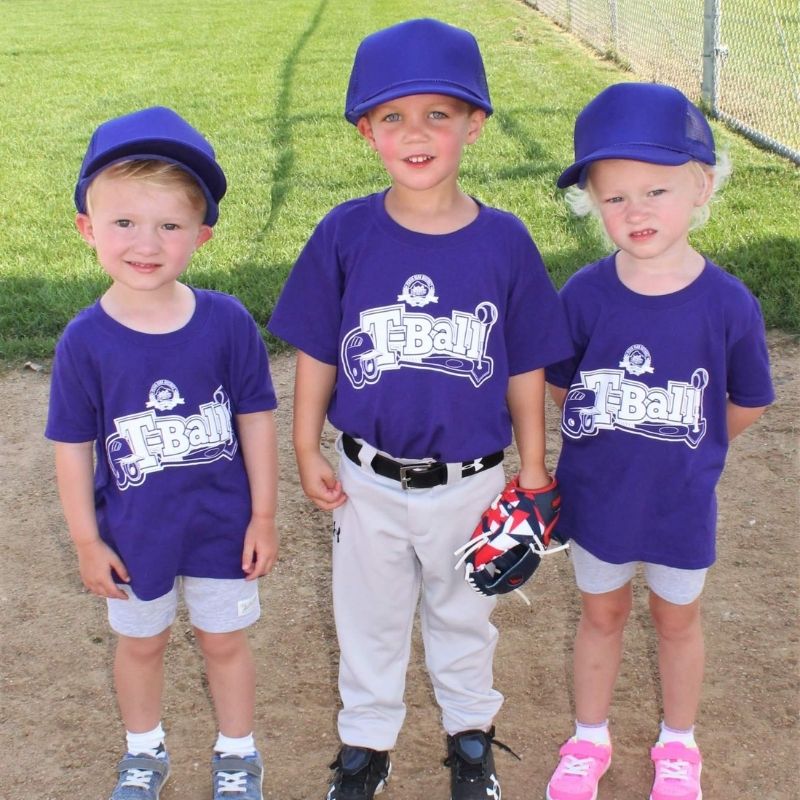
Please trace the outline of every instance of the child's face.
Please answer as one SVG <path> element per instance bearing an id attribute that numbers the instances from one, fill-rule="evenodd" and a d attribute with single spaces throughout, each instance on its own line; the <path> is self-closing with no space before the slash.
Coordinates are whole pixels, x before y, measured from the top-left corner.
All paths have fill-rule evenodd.
<path id="1" fill-rule="evenodd" d="M 470 111 L 470 106 L 461 100 L 445 95 L 424 94 L 402 97 L 377 106 L 358 121 L 358 130 L 378 153 L 395 187 L 402 186 L 417 190 L 425 190 L 456 182 L 462 153 L 464 146 L 477 140 L 485 120 L 485 112 L 481 110 Z"/>
<path id="2" fill-rule="evenodd" d="M 212 229 L 202 223 L 202 213 L 192 206 L 184 191 L 173 187 L 162 187 L 130 178 L 112 177 L 103 172 L 92 182 L 90 208 L 86 214 L 78 213 L 75 223 L 84 240 L 96 250 L 99 263 L 115 282 L 135 291 L 154 291 L 174 283 L 186 269 L 194 251 L 212 236 Z"/>
<path id="3" fill-rule="evenodd" d="M 637 259 L 656 259 L 674 254 L 680 256 L 688 245 L 687 238 L 694 209 L 708 201 L 712 187 L 711 179 L 705 172 L 693 165 L 667 166 L 622 159 L 596 161 L 589 170 L 589 190 L 599 209 L 604 226 L 617 247 Z"/>

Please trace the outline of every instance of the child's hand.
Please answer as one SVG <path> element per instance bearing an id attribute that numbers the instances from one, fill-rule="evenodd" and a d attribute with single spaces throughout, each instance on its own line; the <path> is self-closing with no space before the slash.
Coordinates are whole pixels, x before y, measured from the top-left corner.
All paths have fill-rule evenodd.
<path id="1" fill-rule="evenodd" d="M 340 506 L 345 502 L 347 498 L 342 489 L 341 484 L 337 478 L 335 472 L 325 457 L 317 450 L 297 457 L 299 473 L 302 487 L 306 495 L 318 508 L 328 511 Z"/>
<path id="2" fill-rule="evenodd" d="M 254 580 L 270 572 L 277 559 L 279 538 L 273 517 L 259 516 L 252 516 L 246 532 L 242 557 L 242 568 L 246 575 L 245 580 Z"/>
<path id="3" fill-rule="evenodd" d="M 101 597 L 128 600 L 128 595 L 119 588 L 112 578 L 111 572 L 112 568 L 122 581 L 128 583 L 130 578 L 125 565 L 119 557 L 105 542 L 98 538 L 84 543 L 75 543 L 79 564 L 80 577 L 85 587 L 93 594 Z"/>

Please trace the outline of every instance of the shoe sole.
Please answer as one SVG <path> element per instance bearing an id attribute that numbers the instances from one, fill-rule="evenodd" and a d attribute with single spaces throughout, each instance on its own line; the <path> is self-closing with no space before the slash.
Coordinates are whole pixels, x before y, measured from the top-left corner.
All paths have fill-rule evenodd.
<path id="1" fill-rule="evenodd" d="M 387 773 L 385 778 L 376 786 L 374 794 L 380 794 L 385 788 L 389 780 L 392 770 L 392 765 L 389 759 L 387 767 Z"/>
<path id="2" fill-rule="evenodd" d="M 155 795 L 155 800 L 159 800 L 161 792 L 166 784 L 168 779 L 170 775 L 169 767 L 166 773 L 165 772 L 164 778 L 158 790 Z"/>

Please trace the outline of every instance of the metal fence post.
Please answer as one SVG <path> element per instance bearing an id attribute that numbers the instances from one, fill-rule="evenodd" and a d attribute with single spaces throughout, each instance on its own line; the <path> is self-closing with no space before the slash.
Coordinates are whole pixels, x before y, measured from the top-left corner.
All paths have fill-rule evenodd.
<path id="1" fill-rule="evenodd" d="M 618 27 L 617 4 L 617 0 L 609 0 L 610 29 L 611 35 L 611 47 L 615 56 L 619 56 L 618 39 Z"/>
<path id="2" fill-rule="evenodd" d="M 702 99 L 712 115 L 718 116 L 718 61 L 720 46 L 720 11 L 721 0 L 704 0 L 704 23 L 703 66 L 701 92 Z"/>

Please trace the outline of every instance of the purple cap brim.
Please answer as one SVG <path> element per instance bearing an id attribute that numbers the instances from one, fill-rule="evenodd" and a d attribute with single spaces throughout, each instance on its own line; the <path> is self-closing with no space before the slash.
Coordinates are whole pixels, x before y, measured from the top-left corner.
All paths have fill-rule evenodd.
<path id="1" fill-rule="evenodd" d="M 611 147 L 599 150 L 584 158 L 574 163 L 561 174 L 557 181 L 558 188 L 564 188 L 577 183 L 582 189 L 585 185 L 589 166 L 596 161 L 615 159 L 632 160 L 668 166 L 677 166 L 693 160 L 690 154 L 651 145 L 626 144 L 619 147 Z"/>
<path id="2" fill-rule="evenodd" d="M 106 168 L 124 161 L 157 160 L 179 166 L 196 180 L 206 200 L 204 224 L 215 225 L 219 215 L 218 204 L 227 191 L 227 182 L 223 171 L 217 162 L 213 148 L 205 138 L 174 111 L 164 107 L 153 107 L 109 120 L 98 127 L 91 138 L 80 171 L 74 194 L 76 208 L 81 213 L 86 213 L 86 192 L 93 179 Z"/>
<path id="3" fill-rule="evenodd" d="M 206 182 L 182 160 L 165 157 L 163 154 L 153 153 L 138 153 L 134 155 L 125 155 L 98 166 L 95 171 L 80 180 L 76 186 L 75 195 L 75 204 L 78 211 L 86 214 L 86 192 L 90 184 L 101 172 L 115 164 L 131 161 L 155 160 L 160 161 L 178 166 L 194 178 L 201 190 L 206 201 L 206 212 L 203 224 L 213 226 L 218 220 L 219 214 L 218 203 L 211 194 Z M 223 186 L 225 179 L 222 174 Z"/>
<path id="4" fill-rule="evenodd" d="M 443 81 L 427 80 L 423 81 L 413 81 L 399 84 L 366 99 L 346 112 L 345 116 L 347 120 L 353 124 L 357 124 L 358 120 L 371 109 L 384 103 L 406 96 L 426 94 L 434 94 L 450 96 L 460 99 L 481 109 L 489 116 L 493 113 L 493 107 L 483 99 L 464 87 Z"/>

